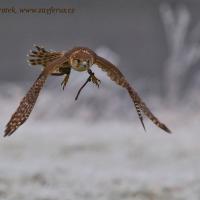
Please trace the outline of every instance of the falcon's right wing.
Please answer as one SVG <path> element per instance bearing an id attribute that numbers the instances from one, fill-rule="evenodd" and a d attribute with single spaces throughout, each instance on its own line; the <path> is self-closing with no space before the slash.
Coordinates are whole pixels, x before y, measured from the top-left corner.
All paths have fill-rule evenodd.
<path id="1" fill-rule="evenodd" d="M 65 53 L 62 57 L 55 60 L 48 65 L 46 66 L 37 79 L 27 93 L 20 103 L 20 104 L 16 111 L 12 116 L 10 120 L 6 126 L 4 137 L 6 136 L 10 136 L 13 132 L 27 120 L 31 113 L 33 109 L 38 97 L 40 92 L 43 87 L 46 80 L 49 74 L 50 74 L 54 71 L 61 65 L 67 61 L 69 57 L 69 53 Z"/>

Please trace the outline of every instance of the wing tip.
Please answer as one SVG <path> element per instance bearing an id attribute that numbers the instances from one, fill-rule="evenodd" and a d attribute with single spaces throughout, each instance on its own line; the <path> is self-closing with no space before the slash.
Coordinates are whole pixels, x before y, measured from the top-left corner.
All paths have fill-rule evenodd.
<path id="1" fill-rule="evenodd" d="M 147 132 L 146 129 L 145 124 L 144 126 L 143 118 L 140 118 L 141 123 L 143 128 L 145 132 Z"/>
<path id="2" fill-rule="evenodd" d="M 4 137 L 11 136 L 7 133 L 6 133 L 2 136 Z"/>
<path id="3" fill-rule="evenodd" d="M 3 137 L 6 137 L 12 135 L 15 130 L 13 130 L 8 127 L 5 128 L 7 129 L 5 129 Z"/>
<path id="4" fill-rule="evenodd" d="M 166 132 L 170 134 L 172 134 L 172 131 L 165 125 L 163 124 L 159 127 L 162 129 Z"/>

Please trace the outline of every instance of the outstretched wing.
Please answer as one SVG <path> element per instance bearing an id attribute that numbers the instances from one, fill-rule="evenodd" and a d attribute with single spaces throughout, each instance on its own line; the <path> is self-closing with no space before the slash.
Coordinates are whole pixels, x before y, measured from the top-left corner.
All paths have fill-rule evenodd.
<path id="1" fill-rule="evenodd" d="M 99 56 L 96 56 L 96 59 L 95 64 L 104 71 L 108 73 L 106 74 L 114 81 L 119 85 L 127 89 L 128 92 L 134 104 L 140 120 L 142 124 L 144 129 L 145 129 L 145 127 L 143 121 L 142 113 L 143 113 L 156 125 L 160 128 L 169 133 L 171 133 L 171 132 L 167 127 L 167 126 L 159 121 L 153 114 L 142 100 L 134 89 L 125 78 L 123 74 L 119 71 L 119 69 L 107 60 Z"/>
<path id="2" fill-rule="evenodd" d="M 38 97 L 40 92 L 43 87 L 46 80 L 48 76 L 51 72 L 55 71 L 57 67 L 59 67 L 62 63 L 66 62 L 66 59 L 68 59 L 68 54 L 66 53 L 63 57 L 56 60 L 51 63 L 47 66 L 46 67 L 39 76 L 30 89 L 20 103 L 20 104 L 16 111 L 12 116 L 10 120 L 6 126 L 5 132 L 4 136 L 9 136 L 20 126 L 27 120 L 31 113 L 33 109 Z"/>
<path id="3" fill-rule="evenodd" d="M 35 82 L 26 95 L 22 100 L 20 103 L 20 104 L 16 111 L 12 116 L 10 120 L 6 126 L 5 133 L 4 137 L 5 136 L 9 136 L 20 126 L 27 120 L 35 104 L 41 90 L 44 84 L 47 77 L 46 75 L 40 74 L 40 75 Z"/>

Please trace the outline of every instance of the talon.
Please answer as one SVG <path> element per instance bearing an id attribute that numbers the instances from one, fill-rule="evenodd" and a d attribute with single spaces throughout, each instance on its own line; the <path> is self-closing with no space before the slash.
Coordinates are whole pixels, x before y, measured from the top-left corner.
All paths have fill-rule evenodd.
<path id="1" fill-rule="evenodd" d="M 67 84 L 69 76 L 65 76 L 64 80 L 61 82 L 62 89 L 64 90 Z"/>
<path id="2" fill-rule="evenodd" d="M 92 74 L 91 79 L 94 84 L 99 88 L 99 86 L 101 82 L 98 78 L 96 78 L 94 74 Z"/>

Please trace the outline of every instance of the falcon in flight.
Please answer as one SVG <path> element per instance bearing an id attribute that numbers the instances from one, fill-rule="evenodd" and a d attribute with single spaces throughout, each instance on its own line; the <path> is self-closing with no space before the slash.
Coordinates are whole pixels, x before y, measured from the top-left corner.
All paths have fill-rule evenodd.
<path id="1" fill-rule="evenodd" d="M 45 82 L 49 75 L 59 76 L 65 75 L 61 85 L 64 89 L 68 81 L 70 75 L 71 69 L 81 72 L 87 72 L 89 75 L 88 79 L 80 89 L 75 99 L 77 100 L 78 96 L 85 85 L 90 81 L 99 87 L 100 81 L 91 70 L 91 67 L 95 64 L 104 71 L 105 71 L 110 78 L 114 82 L 127 90 L 133 102 L 137 112 L 139 118 L 144 129 L 145 127 L 143 121 L 143 114 L 145 115 L 158 127 L 171 134 L 171 132 L 166 125 L 159 121 L 150 110 L 142 100 L 139 96 L 135 90 L 129 83 L 126 79 L 124 75 L 120 72 L 118 68 L 110 62 L 102 57 L 98 56 L 95 52 L 88 48 L 84 47 L 76 47 L 66 52 L 60 52 L 48 51 L 41 47 L 35 46 L 36 50 L 32 51 L 29 56 L 29 61 L 31 65 L 42 65 L 43 69 L 42 71 L 25 96 L 20 103 L 20 104 L 16 111 L 12 116 L 6 127 L 4 136 L 9 136 L 20 126 L 27 120 L 32 111 L 40 92 L 43 87 Z"/>

